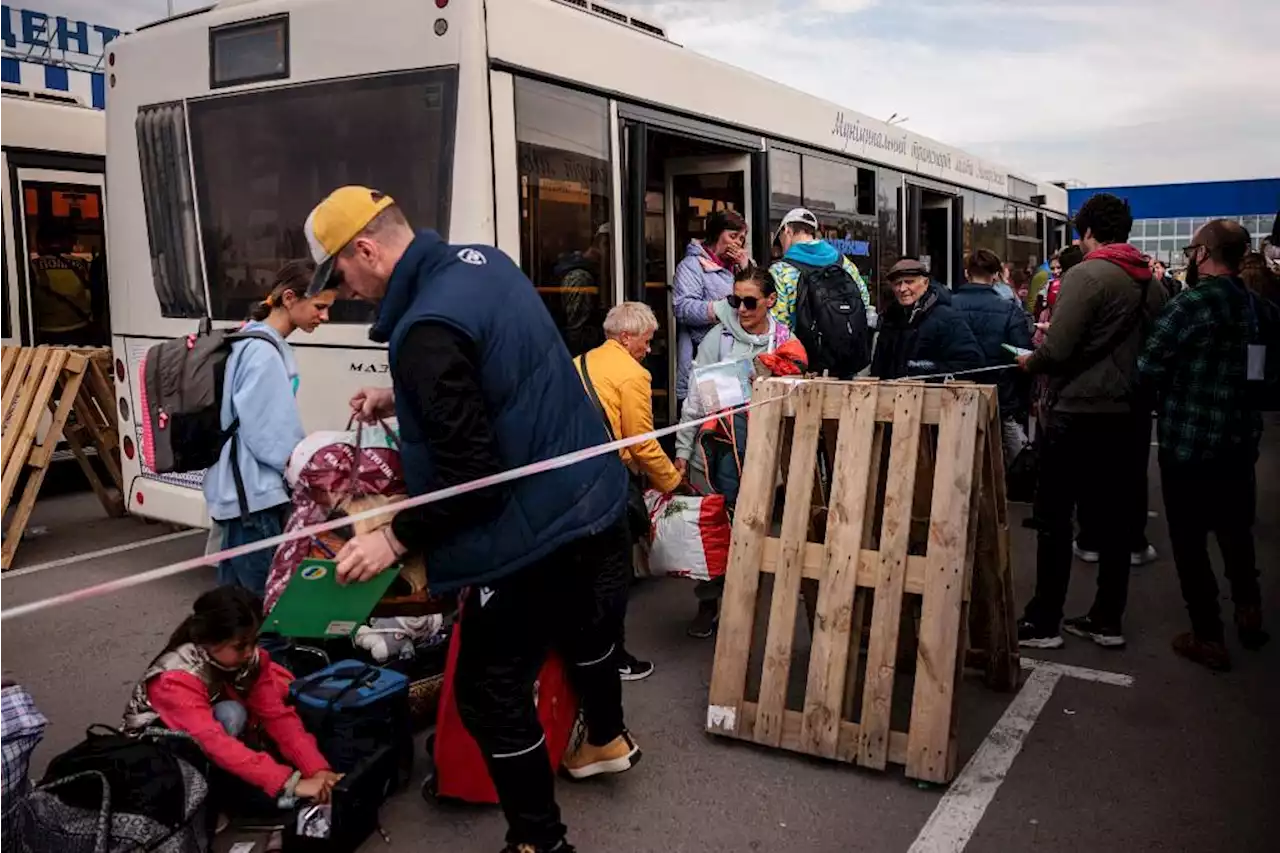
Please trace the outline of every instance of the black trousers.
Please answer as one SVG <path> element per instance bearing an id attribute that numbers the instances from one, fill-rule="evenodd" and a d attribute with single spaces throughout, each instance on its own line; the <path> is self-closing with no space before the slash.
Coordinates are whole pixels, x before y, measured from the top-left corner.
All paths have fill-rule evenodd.
<path id="1" fill-rule="evenodd" d="M 1235 606 L 1258 606 L 1261 600 L 1252 527 L 1256 511 L 1255 453 L 1246 452 L 1231 458 L 1191 462 L 1178 460 L 1162 452 L 1160 458 L 1162 489 L 1172 548 L 1182 592 L 1196 637 L 1205 641 L 1220 641 L 1224 638 L 1218 598 L 1219 592 L 1208 551 L 1208 534 L 1212 531 L 1216 535 Z"/>
<path id="2" fill-rule="evenodd" d="M 561 652 L 585 719 L 589 743 L 604 746 L 624 731 L 620 678 L 613 656 L 620 632 L 631 572 L 630 539 L 625 518 L 602 533 L 569 543 L 538 562 L 489 586 L 472 587 L 463 605 L 463 630 L 455 683 L 460 718 L 480 746 L 508 823 L 507 843 L 552 847 L 565 836 L 554 794 L 554 780 L 543 732 L 534 703 L 534 683 L 550 648 Z"/>
<path id="3" fill-rule="evenodd" d="M 1089 614 L 1094 621 L 1107 628 L 1120 628 L 1127 599 L 1131 546 L 1145 521 L 1145 503 L 1142 497 L 1151 423 L 1149 416 L 1126 414 L 1085 414 L 1051 412 L 1042 437 L 1034 513 L 1038 523 L 1036 591 L 1023 616 L 1042 630 L 1056 630 L 1062 618 L 1072 567 L 1073 512 L 1079 511 L 1092 520 L 1099 557 L 1096 598 Z"/>

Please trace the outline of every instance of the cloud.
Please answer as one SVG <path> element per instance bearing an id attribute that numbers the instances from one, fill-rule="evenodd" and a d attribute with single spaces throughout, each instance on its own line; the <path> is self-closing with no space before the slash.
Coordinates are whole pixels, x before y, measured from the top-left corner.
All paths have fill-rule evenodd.
<path id="1" fill-rule="evenodd" d="M 687 47 L 878 118 L 909 116 L 907 128 L 1043 178 L 1076 178 L 1092 184 L 1199 180 L 1280 175 L 1280 99 L 1276 93 L 1280 62 L 1274 34 L 1280 31 L 1280 1 L 1230 0 L 1210 6 L 1201 0 L 811 0 L 603 0 L 610 5 L 665 26 L 671 38 Z M 165 16 L 166 0 L 40 0 L 40 9 L 125 29 Z M 173 0 L 175 13 L 206 5 L 209 0 Z"/>
<path id="2" fill-rule="evenodd" d="M 615 6 L 645 11 L 683 45 L 879 118 L 909 116 L 908 128 L 1044 178 L 1077 178 L 1091 183 L 1192 180 L 1280 175 L 1280 111 L 1273 91 L 1280 69 L 1273 33 L 1280 31 L 1280 4 L 1267 0 L 1237 0 L 1208 9 L 1198 0 L 969 0 L 897 0 L 883 3 L 829 0 L 707 0 L 687 1 L 611 0 Z"/>

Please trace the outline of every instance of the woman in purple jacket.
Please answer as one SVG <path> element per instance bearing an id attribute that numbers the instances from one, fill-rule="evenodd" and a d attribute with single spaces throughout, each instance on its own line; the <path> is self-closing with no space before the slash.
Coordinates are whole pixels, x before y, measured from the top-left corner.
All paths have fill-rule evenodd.
<path id="1" fill-rule="evenodd" d="M 687 393 L 688 374 L 694 353 L 705 334 L 717 321 L 713 304 L 732 293 L 735 272 L 751 265 L 752 261 L 746 250 L 747 224 L 742 215 L 734 210 L 713 211 L 707 218 L 704 239 L 691 241 L 684 257 L 675 270 L 673 285 L 674 310 L 677 326 L 677 369 L 676 392 L 682 402 Z"/>

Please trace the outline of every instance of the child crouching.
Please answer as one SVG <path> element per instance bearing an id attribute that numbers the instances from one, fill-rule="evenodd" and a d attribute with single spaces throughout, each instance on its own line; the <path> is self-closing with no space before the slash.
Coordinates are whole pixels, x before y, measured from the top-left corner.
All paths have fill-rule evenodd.
<path id="1" fill-rule="evenodd" d="M 200 595 L 191 613 L 180 625 L 134 689 L 124 716 L 124 731 L 135 734 L 156 726 L 187 733 L 197 742 L 213 766 L 209 782 L 216 807 L 226 814 L 260 817 L 291 806 L 296 798 L 326 802 L 340 775 L 333 772 L 297 714 L 285 701 L 292 675 L 256 645 L 263 617 L 261 600 L 241 586 L 223 586 Z M 256 736 L 268 742 L 287 765 L 270 753 L 254 749 L 243 740 Z"/>

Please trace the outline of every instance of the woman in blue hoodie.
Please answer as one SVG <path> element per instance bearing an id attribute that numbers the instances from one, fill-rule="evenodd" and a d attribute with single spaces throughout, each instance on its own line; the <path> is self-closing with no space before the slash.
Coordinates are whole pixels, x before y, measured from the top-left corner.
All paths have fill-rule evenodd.
<path id="1" fill-rule="evenodd" d="M 673 281 L 673 304 L 677 327 L 677 365 L 676 392 L 680 401 L 686 398 L 689 369 L 696 350 L 710 328 L 718 322 L 715 303 L 729 296 L 733 291 L 735 273 L 752 265 L 745 248 L 747 225 L 745 219 L 736 210 L 713 211 L 707 218 L 704 239 L 690 241 L 684 258 L 676 268 Z"/>
<path id="2" fill-rule="evenodd" d="M 295 397 L 298 386 L 298 365 L 285 339 L 297 329 L 310 333 L 326 321 L 337 291 L 329 290 L 309 299 L 304 295 L 313 275 L 310 263 L 294 261 L 282 267 L 267 298 L 255 305 L 243 330 L 268 334 L 273 340 L 250 339 L 234 343 L 225 367 L 221 422 L 224 431 L 237 421 L 238 465 L 242 479 L 247 512 L 243 514 L 233 470 L 232 441 L 225 444 L 218 462 L 206 471 L 203 489 L 211 520 L 222 536 L 211 538 L 224 549 L 267 539 L 282 533 L 290 498 L 283 477 L 291 453 L 305 435 Z M 274 551 L 267 549 L 220 562 L 218 568 L 219 584 L 238 584 L 262 597 Z"/>

